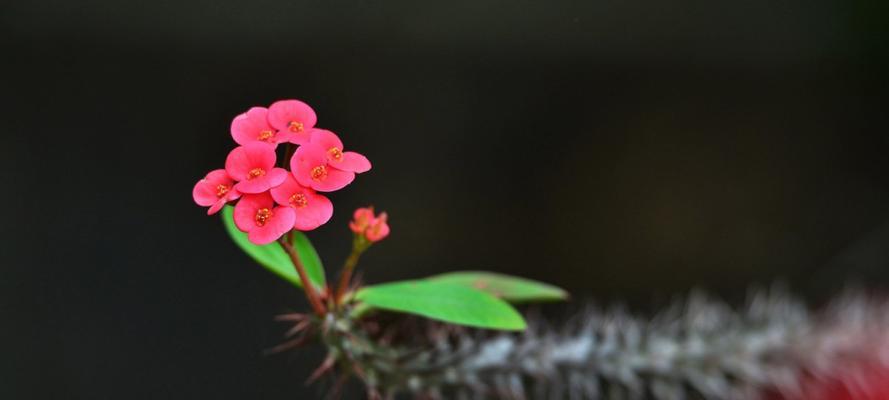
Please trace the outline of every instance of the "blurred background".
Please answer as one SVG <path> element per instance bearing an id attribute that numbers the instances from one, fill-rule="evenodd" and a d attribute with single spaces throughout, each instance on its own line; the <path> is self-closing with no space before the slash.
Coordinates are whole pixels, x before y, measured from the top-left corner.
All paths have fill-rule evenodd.
<path id="1" fill-rule="evenodd" d="M 217 216 L 209 219 L 191 200 L 191 186 L 209 170 L 221 167 L 233 143 L 227 131 L 232 118 L 250 107 L 283 98 L 300 98 L 317 109 L 320 126 L 338 132 L 348 148 L 367 154 L 375 168 L 332 196 L 336 209 L 332 222 L 310 234 L 330 271 L 338 268 L 350 246 L 347 220 L 355 207 L 371 204 L 390 213 L 392 236 L 368 253 L 361 264 L 368 282 L 420 277 L 450 270 L 483 268 L 549 281 L 574 293 L 575 302 L 623 303 L 640 312 L 653 311 L 675 296 L 699 287 L 737 304 L 751 286 L 781 281 L 815 305 L 852 282 L 881 292 L 889 281 L 889 3 L 860 1 L 512 1 L 174 1 L 51 0 L 0 4 L 0 43 L 2 47 L 0 176 L 4 184 L 0 283 L 1 397 L 86 399 L 311 398 L 317 391 L 301 383 L 323 356 L 316 350 L 268 357 L 261 353 L 279 342 L 285 327 L 272 321 L 274 314 L 306 307 L 298 291 L 251 262 L 228 239 Z"/>

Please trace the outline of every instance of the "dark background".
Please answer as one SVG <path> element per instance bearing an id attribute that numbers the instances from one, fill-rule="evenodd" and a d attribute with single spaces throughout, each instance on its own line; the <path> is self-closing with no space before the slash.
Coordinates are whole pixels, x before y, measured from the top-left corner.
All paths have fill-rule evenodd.
<path id="1" fill-rule="evenodd" d="M 230 243 L 218 222 L 192 203 L 190 189 L 207 171 L 220 167 L 233 144 L 227 131 L 232 117 L 250 107 L 283 98 L 301 98 L 318 110 L 319 125 L 338 132 L 349 147 L 370 156 L 375 169 L 332 197 L 337 208 L 332 222 L 310 235 L 331 270 L 341 262 L 349 246 L 348 217 L 354 207 L 371 203 L 391 214 L 392 236 L 368 254 L 363 265 L 368 282 L 418 277 L 453 269 L 484 268 L 545 280 L 569 289 L 578 301 L 624 302 L 641 311 L 653 309 L 671 297 L 699 286 L 735 303 L 741 300 L 749 286 L 781 280 L 816 304 L 852 281 L 880 291 L 889 281 L 889 120 L 888 3 L 856 1 L 540 1 L 395 2 L 371 1 L 52 1 L 0 4 L 0 43 L 2 47 L 2 202 L 0 286 L 0 398 L 131 399 L 306 398 L 316 394 L 301 383 L 321 357 L 317 350 L 266 358 L 261 351 L 278 343 L 284 327 L 271 321 L 273 314 L 306 307 L 299 292 L 255 265 Z"/>

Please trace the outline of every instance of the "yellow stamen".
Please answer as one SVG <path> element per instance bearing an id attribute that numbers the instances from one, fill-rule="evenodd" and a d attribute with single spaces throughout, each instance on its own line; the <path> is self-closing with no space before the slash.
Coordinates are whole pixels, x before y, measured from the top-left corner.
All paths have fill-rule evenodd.
<path id="1" fill-rule="evenodd" d="M 259 133 L 258 138 L 260 140 L 264 141 L 268 141 L 274 137 L 274 132 L 270 130 L 264 130 Z"/>
<path id="2" fill-rule="evenodd" d="M 321 165 L 322 166 L 317 166 L 312 169 L 311 174 L 312 179 L 316 181 L 320 181 L 326 179 L 327 175 L 327 171 L 325 166 Z"/>
<path id="3" fill-rule="evenodd" d="M 224 196 L 229 192 L 230 188 L 229 186 L 222 184 L 221 184 L 216 187 L 216 195 L 219 199 L 220 198 Z"/>
<path id="4" fill-rule="evenodd" d="M 264 176 L 266 173 L 264 169 L 260 168 L 254 168 L 248 172 L 248 179 L 252 179 L 257 177 Z"/>
<path id="5" fill-rule="evenodd" d="M 288 129 L 292 132 L 302 132 L 304 129 L 304 124 L 300 122 L 295 121 L 291 121 L 288 125 Z"/>
<path id="6" fill-rule="evenodd" d="M 343 154 L 342 150 L 336 147 L 331 147 L 328 151 L 328 152 L 334 160 L 338 161 L 342 161 Z"/>
<path id="7" fill-rule="evenodd" d="M 258 209 L 255 216 L 255 221 L 257 225 L 261 227 L 265 225 L 267 221 L 271 218 L 273 214 L 271 210 L 267 208 Z"/>
<path id="8" fill-rule="evenodd" d="M 304 194 L 300 193 L 297 193 L 292 195 L 289 199 L 290 204 L 298 208 L 302 208 L 307 206 L 308 202 L 307 198 Z"/>

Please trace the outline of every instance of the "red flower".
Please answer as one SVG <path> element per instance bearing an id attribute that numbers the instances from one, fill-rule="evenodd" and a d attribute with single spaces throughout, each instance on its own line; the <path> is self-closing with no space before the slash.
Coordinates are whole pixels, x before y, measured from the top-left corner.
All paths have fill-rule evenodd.
<path id="1" fill-rule="evenodd" d="M 279 130 L 290 134 L 290 142 L 301 145 L 309 142 L 311 132 L 317 121 L 317 117 L 313 109 L 304 102 L 297 100 L 280 100 L 269 106 L 268 121 L 271 126 Z"/>
<path id="2" fill-rule="evenodd" d="M 374 216 L 373 207 L 358 208 L 353 214 L 353 220 L 349 225 L 351 230 L 357 235 L 363 235 L 369 242 L 376 242 L 381 240 L 388 236 L 390 232 L 390 228 L 387 222 L 388 217 L 386 212 L 382 212 L 378 216 Z"/>
<path id="3" fill-rule="evenodd" d="M 243 193 L 261 193 L 279 185 L 284 181 L 288 172 L 282 168 L 275 168 L 276 155 L 275 151 L 270 145 L 254 142 L 238 147 L 231 151 L 226 160 L 225 169 L 232 178 L 239 181 L 234 187 Z"/>
<path id="4" fill-rule="evenodd" d="M 218 169 L 208 173 L 206 177 L 197 182 L 193 189 L 193 198 L 196 203 L 201 206 L 208 206 L 208 215 L 216 214 L 227 202 L 235 200 L 240 197 L 240 193 L 234 187 L 234 180 L 222 169 Z"/>
<path id="5" fill-rule="evenodd" d="M 324 224 L 332 217 L 333 211 L 333 206 L 330 200 L 326 197 L 316 193 L 313 189 L 304 187 L 297 182 L 293 177 L 288 175 L 285 181 L 279 186 L 271 189 L 271 195 L 278 204 L 291 207 L 295 212 L 296 219 L 293 228 L 303 231 L 312 230 Z"/>
<path id="6" fill-rule="evenodd" d="M 314 143 L 308 143 L 299 147 L 295 152 L 290 162 L 292 174 L 301 185 L 307 187 L 323 192 L 329 192 L 338 190 L 346 186 L 354 180 L 355 173 L 341 170 L 330 166 L 328 162 L 327 151 L 319 145 Z"/>
<path id="7" fill-rule="evenodd" d="M 231 126 L 231 133 L 233 138 L 238 144 L 243 145 L 257 142 L 269 144 L 275 147 L 277 144 L 290 141 L 292 134 L 288 131 L 280 131 L 269 124 L 267 117 L 269 110 L 263 107 L 252 107 L 246 113 L 239 115 L 233 119 Z"/>
<path id="8" fill-rule="evenodd" d="M 269 192 L 260 194 L 247 194 L 236 204 L 233 215 L 234 221 L 239 230 L 248 233 L 248 238 L 252 243 L 260 245 L 271 243 L 293 229 L 296 216 L 295 211 L 289 207 L 276 206 L 275 202 Z"/>
<path id="9" fill-rule="evenodd" d="M 344 152 L 344 147 L 342 142 L 337 135 L 330 131 L 321 129 L 314 129 L 311 135 L 310 143 L 319 145 L 323 149 L 325 149 L 328 163 L 329 166 L 345 171 L 360 173 L 365 172 L 371 169 L 371 165 L 368 159 L 364 156 L 355 152 Z"/>

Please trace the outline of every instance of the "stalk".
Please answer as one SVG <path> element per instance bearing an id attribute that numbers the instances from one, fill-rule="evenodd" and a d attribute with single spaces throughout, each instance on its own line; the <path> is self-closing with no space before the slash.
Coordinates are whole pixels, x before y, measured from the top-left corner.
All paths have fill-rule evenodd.
<path id="1" fill-rule="evenodd" d="M 278 242 L 289 256 L 303 284 L 302 285 L 308 300 L 315 313 L 320 317 L 323 317 L 326 313 L 326 309 L 318 294 L 309 278 L 304 266 L 298 256 L 296 250 L 288 240 L 287 241 L 286 236 L 278 240 Z"/>
<path id="2" fill-rule="evenodd" d="M 360 257 L 370 244 L 363 235 L 356 235 L 353 241 L 353 245 L 351 253 L 347 258 L 341 270 L 340 277 L 334 300 L 336 305 L 341 305 L 342 300 L 348 289 L 354 269 L 358 263 Z"/>

